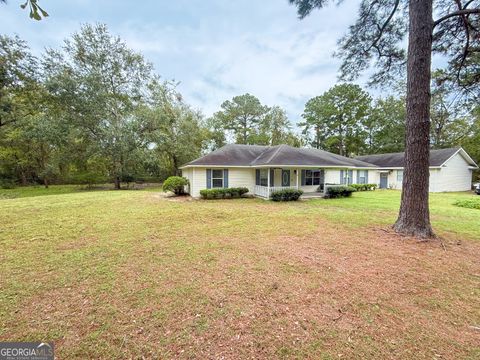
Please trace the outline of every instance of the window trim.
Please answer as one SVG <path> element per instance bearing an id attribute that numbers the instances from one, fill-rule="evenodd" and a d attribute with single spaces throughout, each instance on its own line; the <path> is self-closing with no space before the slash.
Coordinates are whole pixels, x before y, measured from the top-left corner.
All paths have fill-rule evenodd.
<path id="1" fill-rule="evenodd" d="M 224 188 L 224 170 L 218 169 L 212 169 L 211 174 L 211 188 Z M 214 186 L 214 180 L 221 180 L 222 185 L 220 186 Z M 214 177 L 214 172 L 217 171 L 221 172 L 221 177 Z"/>
<path id="2" fill-rule="evenodd" d="M 396 178 L 397 182 L 402 182 L 403 184 L 404 170 L 397 170 L 397 176 Z M 399 179 L 400 173 L 401 175 L 401 179 Z"/>
<path id="3" fill-rule="evenodd" d="M 357 183 L 360 184 L 366 184 L 367 182 L 367 178 L 368 170 L 358 170 L 357 176 L 358 175 Z M 363 178 L 363 182 L 361 182 L 360 178 Z M 363 176 L 362 174 L 363 172 Z"/>

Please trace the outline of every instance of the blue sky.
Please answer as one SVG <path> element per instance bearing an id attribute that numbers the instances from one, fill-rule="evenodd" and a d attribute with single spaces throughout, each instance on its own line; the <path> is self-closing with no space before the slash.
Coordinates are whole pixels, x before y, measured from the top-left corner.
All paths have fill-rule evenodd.
<path id="1" fill-rule="evenodd" d="M 208 116 L 217 111 L 224 100 L 248 92 L 258 97 L 264 104 L 281 106 L 286 109 L 292 122 L 298 122 L 305 103 L 310 98 L 320 94 L 335 84 L 339 62 L 331 57 L 338 39 L 355 19 L 358 3 L 353 0 L 346 0 L 340 7 L 332 6 L 315 13 L 301 21 L 297 18 L 296 9 L 285 0 L 177 0 L 173 1 L 63 0 L 40 0 L 39 4 L 49 12 L 50 17 L 39 22 L 30 20 L 27 12 L 18 8 L 21 1 L 9 0 L 7 5 L 0 5 L 0 33 L 10 35 L 16 33 L 28 42 L 35 54 L 40 54 L 45 47 L 59 47 L 65 38 L 80 28 L 81 24 L 99 22 L 107 24 L 111 32 L 123 38 L 131 48 L 143 53 L 147 60 L 154 64 L 156 72 L 166 79 L 174 79 L 180 82 L 179 89 L 187 102 Z"/>

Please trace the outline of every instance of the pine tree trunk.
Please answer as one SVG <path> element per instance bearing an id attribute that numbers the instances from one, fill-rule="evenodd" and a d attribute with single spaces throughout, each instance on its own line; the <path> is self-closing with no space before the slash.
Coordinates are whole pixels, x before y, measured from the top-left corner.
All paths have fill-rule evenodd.
<path id="1" fill-rule="evenodd" d="M 430 119 L 430 99 L 431 63 L 433 20 L 432 13 L 432 0 L 409 0 L 409 35 L 407 73 L 407 104 L 405 164 L 402 195 L 399 216 L 394 226 L 395 231 L 402 234 L 425 238 L 434 237 L 430 222 L 428 198 L 429 200 L 429 141 Z"/>

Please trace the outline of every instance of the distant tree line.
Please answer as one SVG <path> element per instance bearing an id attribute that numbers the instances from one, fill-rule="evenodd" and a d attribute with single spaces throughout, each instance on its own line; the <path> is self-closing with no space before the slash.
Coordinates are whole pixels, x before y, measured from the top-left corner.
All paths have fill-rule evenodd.
<path id="1" fill-rule="evenodd" d="M 333 87 L 321 95 L 313 98 L 307 102 L 303 115 L 303 121 L 299 124 L 305 141 L 308 145 L 335 153 L 347 156 L 378 153 L 399 152 L 404 150 L 405 128 L 405 120 L 406 116 L 404 91 L 401 86 L 397 97 L 391 96 L 374 99 L 364 90 L 360 86 L 348 83 L 342 83 Z M 431 113 L 430 143 L 432 148 L 442 148 L 458 146 L 463 146 L 478 162 L 480 159 L 480 106 L 475 102 L 475 98 L 471 98 L 460 92 L 448 82 L 443 81 L 445 74 L 441 71 L 436 71 L 433 75 Z"/>
<path id="2" fill-rule="evenodd" d="M 248 94 L 236 97 L 222 104 L 222 109 L 209 120 L 186 103 L 173 82 L 164 81 L 155 73 L 151 64 L 140 54 L 133 51 L 119 38 L 111 35 L 105 25 L 85 25 L 58 49 L 48 49 L 39 58 L 32 55 L 26 42 L 17 37 L 0 36 L 0 181 L 4 184 L 22 184 L 41 183 L 47 186 L 51 183 L 92 183 L 113 182 L 118 189 L 122 182 L 141 181 L 160 181 L 171 175 L 177 174 L 181 165 L 230 141 L 244 143 L 273 144 L 288 143 L 295 145 L 300 144 L 283 109 L 277 106 L 269 107 L 262 105 L 256 97 Z"/>
<path id="3" fill-rule="evenodd" d="M 242 144 L 311 146 L 347 156 L 369 153 L 400 151 L 404 150 L 405 98 L 401 90 L 396 97 L 374 98 L 357 85 L 343 82 L 307 102 L 296 130 L 282 107 L 264 105 L 254 96 L 247 93 L 223 102 L 216 113 L 208 119 L 184 101 L 174 82 L 163 81 L 154 71 L 153 66 L 138 53 L 132 50 L 119 38 L 111 35 L 105 25 L 85 25 L 58 49 L 48 49 L 39 58 L 32 55 L 26 42 L 16 37 L 0 36 L 0 184 L 75 183 L 88 184 L 111 182 L 119 189 L 122 182 L 141 181 L 161 181 L 171 175 L 178 174 L 181 165 L 229 142 Z M 476 160 L 480 160 L 480 108 L 455 92 L 443 79 L 443 73 L 437 72 L 432 93 L 432 147 L 463 146 Z"/>

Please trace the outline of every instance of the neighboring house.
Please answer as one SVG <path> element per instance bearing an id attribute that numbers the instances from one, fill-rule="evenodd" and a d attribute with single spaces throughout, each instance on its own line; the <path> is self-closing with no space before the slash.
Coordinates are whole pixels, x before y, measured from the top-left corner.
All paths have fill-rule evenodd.
<path id="1" fill-rule="evenodd" d="M 430 157 L 429 161 L 430 169 L 429 192 L 465 191 L 471 190 L 472 184 L 472 171 L 478 168 L 477 164 L 473 160 L 463 149 L 457 147 L 430 151 Z M 401 153 L 395 153 L 360 156 L 355 159 L 373 164 L 377 166 L 378 170 L 372 178 L 373 183 L 378 183 L 380 188 L 402 189 L 404 165 L 404 152 Z"/>
<path id="2" fill-rule="evenodd" d="M 306 196 L 321 195 L 327 184 L 373 183 L 377 173 L 377 166 L 358 160 L 341 156 L 317 149 L 295 148 L 287 145 L 267 146 L 229 144 L 207 155 L 182 166 L 182 175 L 189 179 L 190 185 L 188 190 L 192 197 L 199 197 L 201 189 L 236 187 L 247 187 L 251 194 L 268 199 L 272 191 L 287 188 L 294 188 L 303 190 Z"/>

